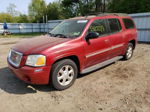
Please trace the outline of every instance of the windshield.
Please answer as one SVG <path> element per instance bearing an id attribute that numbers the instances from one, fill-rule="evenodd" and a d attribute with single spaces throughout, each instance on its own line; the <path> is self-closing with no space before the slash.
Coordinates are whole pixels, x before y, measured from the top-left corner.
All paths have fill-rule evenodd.
<path id="1" fill-rule="evenodd" d="M 63 22 L 56 27 L 51 31 L 49 32 L 52 36 L 56 36 L 65 37 L 71 38 L 80 36 L 84 29 L 86 24 L 88 21 L 89 20 L 67 20 Z"/>

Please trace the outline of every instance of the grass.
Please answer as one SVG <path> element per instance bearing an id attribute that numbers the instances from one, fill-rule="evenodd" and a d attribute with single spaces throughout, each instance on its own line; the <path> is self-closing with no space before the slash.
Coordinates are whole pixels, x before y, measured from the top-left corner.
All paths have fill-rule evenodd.
<path id="1" fill-rule="evenodd" d="M 39 36 L 45 33 L 22 33 L 20 34 L 14 34 L 3 36 L 5 35 L 0 35 L 0 38 L 28 38 L 36 36 Z"/>

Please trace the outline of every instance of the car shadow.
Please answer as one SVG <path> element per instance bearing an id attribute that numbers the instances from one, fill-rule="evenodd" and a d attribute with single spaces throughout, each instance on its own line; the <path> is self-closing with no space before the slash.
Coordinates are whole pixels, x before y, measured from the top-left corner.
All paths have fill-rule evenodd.
<path id="1" fill-rule="evenodd" d="M 25 83 L 16 77 L 8 67 L 4 67 L 6 68 L 0 68 L 0 92 L 3 92 L 4 91 L 8 93 L 15 94 L 22 94 L 37 93 L 37 91 L 48 92 L 57 91 L 49 85 L 33 85 Z M 85 74 L 79 74 L 77 78 L 79 79 L 92 74 L 93 73 L 97 71 L 107 67 L 113 64 L 115 63 L 113 63 L 111 64 L 110 64 L 106 66 L 93 71 Z"/>
<path id="2" fill-rule="evenodd" d="M 33 85 L 25 83 L 17 78 L 11 71 L 8 67 L 4 67 L 6 68 L 0 68 L 0 92 L 4 92 L 3 91 L 14 94 L 21 94 L 36 93 L 38 91 L 49 92 L 54 91 L 56 90 L 51 87 L 49 86 L 51 85 Z"/>

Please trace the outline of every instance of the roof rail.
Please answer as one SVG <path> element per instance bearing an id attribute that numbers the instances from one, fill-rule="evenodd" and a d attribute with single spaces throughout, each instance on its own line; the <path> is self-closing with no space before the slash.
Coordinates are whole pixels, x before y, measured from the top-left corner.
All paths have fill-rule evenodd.
<path id="1" fill-rule="evenodd" d="M 112 15 L 124 17 L 124 16 L 128 16 L 128 14 L 122 13 L 103 13 L 100 12 L 96 13 L 90 13 L 84 16 L 88 17 L 86 16 L 93 16 L 91 15 L 96 16 L 103 16 Z"/>
<path id="2" fill-rule="evenodd" d="M 103 13 L 96 16 L 104 16 L 111 15 L 120 16 L 123 17 L 121 16 L 125 17 L 123 16 L 128 16 L 128 14 L 122 13 Z"/>

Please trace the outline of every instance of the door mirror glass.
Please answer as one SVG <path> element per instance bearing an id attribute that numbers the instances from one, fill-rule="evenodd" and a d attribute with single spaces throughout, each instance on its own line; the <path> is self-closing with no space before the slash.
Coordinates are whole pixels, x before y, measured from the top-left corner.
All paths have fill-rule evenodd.
<path id="1" fill-rule="evenodd" d="M 91 32 L 87 34 L 89 35 L 86 36 L 86 40 L 98 38 L 99 37 L 99 33 L 95 32 Z"/>

